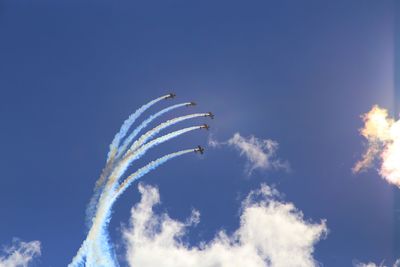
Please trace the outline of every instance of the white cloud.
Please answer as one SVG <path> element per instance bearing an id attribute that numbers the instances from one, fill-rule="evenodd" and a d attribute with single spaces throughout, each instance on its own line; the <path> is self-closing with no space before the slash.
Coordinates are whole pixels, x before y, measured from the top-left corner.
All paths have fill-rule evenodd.
<path id="1" fill-rule="evenodd" d="M 381 165 L 379 169 L 379 173 L 386 181 L 399 187 L 400 187 L 400 166 L 399 162 L 400 154 L 400 121 L 389 117 L 388 111 L 377 106 L 374 106 L 370 111 L 362 116 L 364 122 L 364 126 L 360 131 L 361 134 L 367 141 L 368 146 L 361 160 L 357 162 L 353 168 L 354 173 L 359 172 L 372 166 L 375 160 L 379 159 Z"/>
<path id="2" fill-rule="evenodd" d="M 239 151 L 240 155 L 245 157 L 247 161 L 246 168 L 249 175 L 256 169 L 267 170 L 277 170 L 282 169 L 288 171 L 290 168 L 288 162 L 280 160 L 276 155 L 279 145 L 276 141 L 269 139 L 261 139 L 251 136 L 247 138 L 240 135 L 240 133 L 235 133 L 232 138 L 225 142 L 219 142 L 215 140 L 210 138 L 208 143 L 212 147 L 217 147 L 221 145 L 227 145 L 233 147 Z"/>
<path id="3" fill-rule="evenodd" d="M 354 264 L 354 267 L 388 267 L 388 265 L 384 265 L 384 263 L 378 264 L 380 265 L 370 262 L 368 263 L 358 263 Z M 391 266 L 394 267 L 400 267 L 400 259 L 399 259 Z"/>
<path id="4" fill-rule="evenodd" d="M 358 263 L 353 266 L 358 267 L 384 267 L 386 266 L 379 265 L 375 265 L 377 264 L 373 263 L 369 262 L 371 263 Z"/>
<path id="5" fill-rule="evenodd" d="M 225 231 L 220 231 L 211 241 L 202 243 L 196 246 L 191 246 L 182 241 L 183 237 L 188 234 L 188 227 L 199 222 L 199 213 L 195 211 L 186 223 L 171 219 L 167 214 L 159 215 L 153 213 L 153 206 L 160 203 L 159 191 L 154 187 L 139 185 L 139 190 L 142 194 L 142 198 L 139 204 L 132 208 L 132 213 L 129 227 L 123 230 L 123 234 L 127 247 L 126 257 L 130 266 L 151 267 L 244 267 L 305 267 L 319 265 L 313 257 L 314 245 L 325 236 L 327 232 L 325 221 L 314 223 L 304 219 L 303 214 L 291 203 L 282 201 L 277 191 L 263 184 L 259 190 L 252 191 L 243 203 L 242 213 L 240 219 L 240 227 L 231 235 L 227 235 Z"/>
<path id="6" fill-rule="evenodd" d="M 25 267 L 36 257 L 41 255 L 40 241 L 23 242 L 18 239 L 14 239 L 12 245 L 7 247 L 3 247 L 3 252 L 0 256 L 0 267 Z"/>

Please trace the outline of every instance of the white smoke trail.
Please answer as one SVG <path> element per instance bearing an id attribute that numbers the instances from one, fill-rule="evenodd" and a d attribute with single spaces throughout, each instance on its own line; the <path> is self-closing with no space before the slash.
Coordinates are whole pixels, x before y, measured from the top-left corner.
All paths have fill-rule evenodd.
<path id="1" fill-rule="evenodd" d="M 115 267 L 119 266 L 113 249 L 109 241 L 108 226 L 111 219 L 112 208 L 115 202 L 131 183 L 167 161 L 174 158 L 197 150 L 195 149 L 190 149 L 172 153 L 151 162 L 131 175 L 119 186 L 119 180 L 124 174 L 133 161 L 140 158 L 151 148 L 169 140 L 191 131 L 202 128 L 202 126 L 192 126 L 169 133 L 148 142 L 147 141 L 163 129 L 178 122 L 192 118 L 203 116 L 207 116 L 207 113 L 201 113 L 184 116 L 173 119 L 163 123 L 144 134 L 133 144 L 129 150 L 125 153 L 126 149 L 140 131 L 148 125 L 153 120 L 157 117 L 173 109 L 189 104 L 191 103 L 183 103 L 169 107 L 151 116 L 137 127 L 125 140 L 121 147 L 118 147 L 122 140 L 128 133 L 129 129 L 137 117 L 152 105 L 170 95 L 167 95 L 156 99 L 143 106 L 128 118 L 124 123 L 120 131 L 115 137 L 111 145 L 106 165 L 99 180 L 97 181 L 95 191 L 87 210 L 89 231 L 86 238 L 69 266 L 70 267 L 90 266 L 91 267 Z"/>
<path id="2" fill-rule="evenodd" d="M 77 253 L 72 260 L 72 262 L 67 266 L 70 267 L 79 267 L 84 266 L 84 262 L 86 258 L 87 250 L 87 240 L 85 240 L 82 244 Z"/>
<path id="3" fill-rule="evenodd" d="M 110 174 L 116 162 L 110 161 L 106 163 L 106 167 L 103 170 L 101 174 L 99 179 L 96 182 L 93 194 L 87 206 L 85 213 L 85 224 L 88 230 L 91 228 L 92 224 L 92 220 L 96 212 L 97 204 L 99 200 L 101 194 L 107 181 L 107 178 Z"/>
<path id="4" fill-rule="evenodd" d="M 96 206 L 96 216 L 92 217 L 91 227 L 89 231 L 88 236 L 81 247 L 79 252 L 86 254 L 86 262 L 88 263 L 95 262 L 96 266 L 100 266 L 111 267 L 110 263 L 113 259 L 109 252 L 112 250 L 108 241 L 107 227 L 110 220 L 110 214 L 112 206 L 111 195 L 114 191 L 119 179 L 125 172 L 131 163 L 145 154 L 150 148 L 183 134 L 197 129 L 201 129 L 202 126 L 191 126 L 162 136 L 151 141 L 136 151 L 128 154 L 122 160 L 110 175 Z M 69 266 L 71 267 L 80 265 L 84 257 L 77 255 Z M 89 249 L 85 249 L 86 245 L 90 247 Z"/>
<path id="5" fill-rule="evenodd" d="M 136 141 L 135 141 L 126 154 L 129 154 L 130 152 L 134 151 L 148 140 L 158 133 L 162 130 L 179 122 L 190 119 L 198 117 L 203 117 L 207 116 L 207 113 L 195 113 L 197 114 L 192 114 L 184 116 L 169 120 L 163 123 L 144 134 Z"/>
<path id="6" fill-rule="evenodd" d="M 107 166 L 112 166 L 114 171 L 111 175 L 107 170 L 111 167 L 106 167 L 99 181 L 101 185 L 97 185 L 97 190 L 94 194 L 87 208 L 86 213 L 86 224 L 89 229 L 92 225 L 92 220 L 100 195 L 101 189 L 105 186 L 106 182 L 105 180 L 108 175 L 113 182 L 113 185 L 121 175 L 122 175 L 132 162 L 142 156 L 147 150 L 156 145 L 159 144 L 192 130 L 201 128 L 203 126 L 198 126 L 190 127 L 170 133 L 159 138 L 155 139 L 144 145 L 143 144 L 163 129 L 167 127 L 182 121 L 198 117 L 203 117 L 207 115 L 207 113 L 198 113 L 194 114 L 183 116 L 173 119 L 167 121 L 154 128 L 141 136 L 138 140 L 134 142 L 130 149 L 128 150 L 123 158 L 117 159 L 121 161 L 114 164 L 116 165 L 108 163 Z M 144 146 L 142 148 L 138 150 L 140 146 Z M 136 149 L 138 152 L 136 153 Z"/>
<path id="7" fill-rule="evenodd" d="M 112 253 L 112 248 L 110 244 L 107 230 L 111 217 L 112 208 L 119 196 L 136 180 L 142 177 L 151 171 L 155 169 L 164 163 L 172 159 L 189 153 L 193 153 L 196 149 L 189 149 L 169 154 L 151 162 L 131 175 L 119 186 L 117 191 L 110 190 L 108 194 L 102 195 L 100 203 L 99 211 L 95 219 L 90 232 L 81 249 L 82 252 L 78 254 L 74 260 L 69 266 L 81 266 L 84 259 L 82 255 L 86 254 L 86 266 L 90 266 L 103 267 L 113 267 L 117 265 L 115 257 Z"/>
<path id="8" fill-rule="evenodd" d="M 95 211 L 95 208 L 100 196 L 102 187 L 104 186 L 107 175 L 109 175 L 110 170 L 112 167 L 116 154 L 121 154 L 119 150 L 119 145 L 122 139 L 124 138 L 135 121 L 140 115 L 152 106 L 161 100 L 165 99 L 170 95 L 164 95 L 153 100 L 144 105 L 129 116 L 124 122 L 121 127 L 119 131 L 115 136 L 111 144 L 110 145 L 110 149 L 107 157 L 107 161 L 106 166 L 103 170 L 95 186 L 93 195 L 90 200 L 86 210 L 86 223 L 88 230 L 92 224 L 91 219 L 94 215 Z M 191 103 L 189 101 L 188 103 L 180 104 L 167 108 L 161 111 L 148 119 L 148 124 L 152 120 L 168 111 L 183 105 Z M 142 123 L 142 128 L 148 125 L 146 124 Z M 141 130 L 139 129 L 135 135 Z M 133 135 L 131 134 L 128 138 L 129 138 Z M 126 146 L 129 144 L 124 143 Z M 135 137 L 134 135 L 132 139 Z M 127 148 L 123 148 L 124 150 Z"/>
<path id="9" fill-rule="evenodd" d="M 111 144 L 110 145 L 110 152 L 109 150 L 107 161 L 109 161 L 117 152 L 120 141 L 125 137 L 130 128 L 138 117 L 145 111 L 153 105 L 162 100 L 167 98 L 170 95 L 166 95 L 155 99 L 144 105 L 133 113 L 125 120 L 120 129 L 120 130 L 115 136 Z"/>
<path id="10" fill-rule="evenodd" d="M 119 196 L 123 194 L 128 187 L 135 181 L 139 179 L 143 176 L 147 174 L 147 173 L 173 158 L 183 155 L 188 153 L 195 152 L 195 149 L 186 149 L 188 150 L 184 150 L 177 152 L 169 154 L 151 162 L 145 166 L 141 168 L 134 173 L 132 174 L 123 181 L 117 190 L 114 196 L 114 201 L 119 198 Z"/>
<path id="11" fill-rule="evenodd" d="M 144 155 L 149 149 L 155 146 L 177 137 L 188 132 L 198 129 L 202 129 L 202 126 L 193 126 L 178 130 L 160 137 L 153 140 L 147 143 L 135 151 L 129 151 L 126 155 L 116 167 L 109 177 L 108 182 L 105 189 L 108 193 L 109 190 L 114 190 L 117 183 L 120 177 L 124 174 L 127 169 L 132 163 L 134 161 L 138 159 Z"/>
<path id="12" fill-rule="evenodd" d="M 122 146 L 120 147 L 116 156 L 117 158 L 121 156 L 126 150 L 129 145 L 141 130 L 143 129 L 150 123 L 155 119 L 159 117 L 168 112 L 178 108 L 181 107 L 187 106 L 191 104 L 190 102 L 186 102 L 186 103 L 177 104 L 166 108 L 162 110 L 157 113 L 152 115 L 147 119 L 144 121 L 136 128 L 134 130 L 125 140 Z"/>

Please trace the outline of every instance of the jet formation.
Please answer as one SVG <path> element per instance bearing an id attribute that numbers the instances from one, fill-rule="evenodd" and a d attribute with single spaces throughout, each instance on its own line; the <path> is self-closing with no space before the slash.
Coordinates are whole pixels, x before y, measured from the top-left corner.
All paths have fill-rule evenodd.
<path id="1" fill-rule="evenodd" d="M 195 154 L 196 153 L 204 154 L 204 148 L 199 145 L 194 149 Z M 167 99 L 171 99 L 176 97 L 176 94 L 174 93 L 170 93 L 164 98 Z M 212 112 L 208 112 L 203 116 L 205 117 L 209 117 L 212 119 L 214 119 L 214 115 Z M 208 124 L 204 124 L 199 127 L 202 129 L 204 129 L 208 131 L 210 127 Z M 196 103 L 196 102 L 191 101 L 186 105 L 187 107 L 192 106 L 198 105 Z"/>
<path id="2" fill-rule="evenodd" d="M 99 267 L 119 267 L 115 251 L 111 243 L 108 230 L 109 224 L 112 217 L 112 209 L 117 200 L 127 189 L 130 185 L 161 165 L 174 158 L 190 153 L 204 154 L 204 148 L 199 146 L 190 149 L 186 149 L 167 154 L 152 161 L 137 170 L 126 177 L 124 177 L 127 170 L 133 162 L 139 159 L 150 149 L 179 136 L 198 129 L 203 129 L 208 130 L 209 126 L 204 124 L 183 128 L 158 137 L 154 138 L 160 131 L 179 122 L 199 117 L 206 117 L 215 118 L 211 112 L 203 113 L 196 113 L 173 118 L 166 121 L 137 137 L 140 132 L 146 128 L 148 124 L 158 117 L 179 107 L 192 106 L 197 104 L 194 102 L 186 102 L 170 106 L 150 116 L 134 129 L 131 128 L 142 113 L 158 102 L 167 99 L 171 99 L 176 97 L 176 93 L 170 93 L 152 100 L 138 109 L 126 119 L 110 144 L 110 149 L 108 153 L 106 165 L 96 184 L 93 195 L 88 205 L 86 212 L 86 218 L 88 230 L 86 238 L 82 243 L 78 251 L 68 266 L 71 267 L 94 266 Z"/>

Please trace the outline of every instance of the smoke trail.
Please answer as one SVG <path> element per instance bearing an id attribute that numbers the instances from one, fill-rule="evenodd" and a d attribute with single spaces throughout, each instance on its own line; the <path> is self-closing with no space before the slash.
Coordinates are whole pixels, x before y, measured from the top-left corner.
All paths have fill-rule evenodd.
<path id="1" fill-rule="evenodd" d="M 84 261 L 86 257 L 87 251 L 87 240 L 85 240 L 79 249 L 77 253 L 72 260 L 72 262 L 67 266 L 70 267 L 77 267 L 84 266 Z"/>
<path id="2" fill-rule="evenodd" d="M 95 212 L 95 207 L 99 199 L 101 192 L 101 190 L 105 183 L 106 178 L 109 173 L 111 168 L 114 163 L 114 159 L 115 155 L 119 152 L 119 145 L 121 141 L 126 135 L 130 128 L 138 117 L 149 108 L 161 100 L 165 99 L 170 95 L 164 95 L 153 100 L 144 105 L 129 116 L 124 122 L 121 127 L 119 132 L 115 136 L 111 144 L 110 145 L 110 149 L 107 157 L 107 161 L 106 165 L 101 174 L 100 177 L 96 183 L 94 190 L 94 193 L 90 200 L 86 210 L 86 225 L 89 230 L 92 224 L 91 219 Z M 151 119 L 148 123 L 152 120 L 166 112 L 173 109 L 185 104 L 189 104 L 189 102 L 183 104 L 177 105 L 167 108 L 160 112 L 154 115 L 155 117 Z M 145 123 L 142 123 L 143 127 L 147 126 L 143 124 Z M 135 135 L 141 130 L 139 129 Z M 124 143 L 125 146 L 129 144 Z M 135 137 L 133 135 L 132 139 Z"/>
<path id="3" fill-rule="evenodd" d="M 123 144 L 119 150 L 116 157 L 120 157 L 126 150 L 129 145 L 141 130 L 143 129 L 150 123 L 155 119 L 168 112 L 178 108 L 181 107 L 187 106 L 191 104 L 190 102 L 186 102 L 186 103 L 177 104 L 166 108 L 153 115 L 152 114 L 149 118 L 142 122 L 142 124 L 135 129 L 125 140 Z"/>
<path id="4" fill-rule="evenodd" d="M 124 192 L 132 183 L 148 173 L 171 159 L 188 153 L 195 152 L 195 149 L 186 149 L 188 150 L 184 150 L 166 155 L 158 159 L 151 162 L 145 166 L 141 168 L 134 173 L 132 174 L 123 181 L 117 190 L 113 198 L 113 202 L 114 201 L 119 198 L 119 196 L 123 194 Z"/>
<path id="5" fill-rule="evenodd" d="M 133 161 L 139 158 L 145 154 L 149 149 L 157 145 L 179 136 L 183 134 L 197 129 L 201 129 L 202 126 L 193 126 L 178 130 L 155 139 L 144 145 L 136 151 L 128 151 L 124 158 L 114 167 L 113 171 L 109 174 L 108 183 L 102 186 L 107 187 L 106 190 L 111 190 L 115 186 L 119 179 L 130 165 Z M 86 225 L 90 228 L 93 224 L 92 220 L 98 204 L 101 192 L 100 191 L 96 192 L 92 198 L 87 209 Z M 186 120 L 187 119 L 195 115 L 184 116 Z M 174 123 L 172 119 L 168 123 Z"/>
<path id="6" fill-rule="evenodd" d="M 91 228 L 92 224 L 92 220 L 95 214 L 96 210 L 96 206 L 99 200 L 102 190 L 104 187 L 106 183 L 108 175 L 112 172 L 112 168 L 114 164 L 113 160 L 108 162 L 107 161 L 106 166 L 103 170 L 101 174 L 99 179 L 97 180 L 95 185 L 94 192 L 87 206 L 85 213 L 85 224 L 88 230 Z"/>
<path id="7" fill-rule="evenodd" d="M 110 152 L 109 150 L 107 161 L 109 161 L 117 152 L 120 141 L 125 137 L 129 129 L 133 124 L 138 117 L 145 111 L 153 105 L 162 100 L 167 98 L 170 95 L 165 95 L 155 99 L 144 105 L 133 113 L 125 120 L 120 129 L 120 130 L 115 136 L 111 144 L 110 145 Z"/>
<path id="8" fill-rule="evenodd" d="M 173 119 L 167 121 L 163 123 L 144 134 L 136 141 L 135 141 L 126 154 L 136 150 L 136 149 L 142 145 L 148 140 L 158 133 L 162 130 L 169 126 L 170 126 L 179 122 L 193 118 L 199 117 L 203 117 L 207 116 L 207 113 L 198 113 L 194 114 L 183 116 Z"/>
<path id="9" fill-rule="evenodd" d="M 169 154 L 151 162 L 138 170 L 126 178 L 122 184 L 119 184 L 119 180 L 124 174 L 133 161 L 140 158 L 150 149 L 162 143 L 186 133 L 197 129 L 201 129 L 204 126 L 194 126 L 181 129 L 164 135 L 148 142 L 149 139 L 165 128 L 178 122 L 192 118 L 203 116 L 207 116 L 207 113 L 201 113 L 184 116 L 169 120 L 163 123 L 144 134 L 138 140 L 134 142 L 130 149 L 126 150 L 129 145 L 140 131 L 146 127 L 151 121 L 169 111 L 182 106 L 190 104 L 191 103 L 183 103 L 166 108 L 148 118 L 143 122 L 129 135 L 128 132 L 136 118 L 148 108 L 157 102 L 170 96 L 170 94 L 156 99 L 143 106 L 139 109 L 126 120 L 110 146 L 110 151 L 108 155 L 108 160 L 99 180 L 97 181 L 95 191 L 87 210 L 87 217 L 89 229 L 86 237 L 76 255 L 68 267 L 78 267 L 82 266 L 93 267 L 119 267 L 115 252 L 109 240 L 108 227 L 111 217 L 112 207 L 118 198 L 129 186 L 132 183 L 152 170 L 171 159 L 192 152 L 196 152 L 196 149 L 189 149 Z M 127 134 L 128 136 L 121 146 L 119 146 L 121 142 Z"/>
<path id="10" fill-rule="evenodd" d="M 95 218 L 92 228 L 88 235 L 87 243 L 88 251 L 86 260 L 90 263 L 94 263 L 96 267 L 104 266 L 109 267 L 118 266 L 114 258 L 109 240 L 107 229 L 111 218 L 111 211 L 113 206 L 118 198 L 129 186 L 134 181 L 142 177 L 148 173 L 169 160 L 185 154 L 194 152 L 196 149 L 189 149 L 169 154 L 151 162 L 131 175 L 119 186 L 117 191 L 114 190 L 106 191 L 107 193 L 102 195 L 100 202 L 99 212 Z M 74 262 L 69 266 L 80 266 Z M 82 260 L 82 257 L 76 260 Z M 84 247 L 81 251 L 85 251 Z"/>
<path id="11" fill-rule="evenodd" d="M 142 156 L 151 148 L 162 143 L 177 137 L 183 134 L 197 129 L 201 129 L 202 126 L 193 126 L 178 130 L 160 137 L 153 140 L 146 144 L 136 151 L 129 151 L 118 166 L 116 166 L 115 170 L 110 176 L 106 188 L 108 190 L 112 190 L 120 177 L 124 174 L 126 170 L 134 160 L 138 159 Z"/>

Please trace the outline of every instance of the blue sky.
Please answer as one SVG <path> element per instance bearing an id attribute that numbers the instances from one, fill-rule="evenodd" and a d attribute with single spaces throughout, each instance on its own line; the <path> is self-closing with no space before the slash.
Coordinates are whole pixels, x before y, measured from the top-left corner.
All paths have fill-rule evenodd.
<path id="1" fill-rule="evenodd" d="M 400 256 L 395 198 L 400 199 L 398 189 L 382 180 L 374 169 L 355 176 L 350 170 L 365 149 L 357 130 L 362 127 L 361 115 L 377 103 L 395 113 L 395 67 L 396 5 L 394 1 L 336 1 L 329 3 L 318 1 L 228 1 L 117 1 L 4 1 L 0 2 L 0 120 L 2 124 L 0 166 L 0 244 L 8 245 L 14 237 L 41 242 L 42 254 L 31 266 L 64 266 L 68 264 L 85 238 L 84 213 L 95 183 L 104 165 L 109 144 L 125 118 L 144 103 L 171 91 L 178 95 L 172 102 L 197 101 L 196 111 L 214 111 L 216 120 L 198 119 L 198 123 L 207 122 L 212 127 L 210 133 L 196 132 L 165 144 L 149 152 L 135 167 L 166 153 L 202 144 L 208 150 L 204 156 L 191 155 L 172 161 L 145 177 L 144 183 L 158 187 L 163 202 L 156 211 L 167 212 L 174 219 L 185 220 L 194 208 L 201 212 L 201 221 L 187 236 L 189 244 L 210 240 L 220 228 L 232 233 L 239 226 L 239 208 L 246 195 L 264 183 L 273 185 L 309 219 L 316 222 L 326 218 L 329 234 L 315 246 L 315 258 L 326 266 L 350 266 L 354 260 L 392 263 Z M 276 140 L 279 144 L 278 158 L 289 161 L 291 172 L 258 170 L 247 176 L 245 170 L 245 161 L 232 147 L 207 148 L 209 134 L 221 142 L 229 139 L 237 132 L 246 137 L 253 135 L 259 138 Z M 115 205 L 110 231 L 113 243 L 121 245 L 121 225 L 129 222 L 130 210 L 141 198 L 135 183 Z M 157 122 L 189 112 L 183 109 L 162 118 Z M 168 105 L 163 102 L 146 115 Z M 118 247 L 118 252 L 123 254 L 124 248 Z"/>

